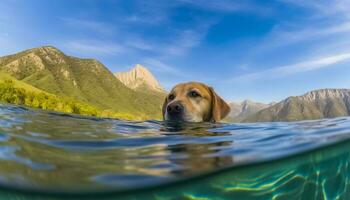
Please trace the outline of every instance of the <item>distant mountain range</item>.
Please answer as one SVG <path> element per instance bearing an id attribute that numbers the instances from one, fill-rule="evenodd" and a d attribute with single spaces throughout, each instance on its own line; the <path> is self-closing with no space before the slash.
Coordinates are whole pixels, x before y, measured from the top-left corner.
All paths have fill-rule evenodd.
<path id="1" fill-rule="evenodd" d="M 5 98 L 7 102 L 21 102 L 39 108 L 46 107 L 61 111 L 73 112 L 78 109 L 80 113 L 94 113 L 99 116 L 103 113 L 118 113 L 111 116 L 124 116 L 129 119 L 161 119 L 161 108 L 166 92 L 149 70 L 145 67 L 139 64 L 126 72 L 111 73 L 102 63 L 94 59 L 82 59 L 66 55 L 55 47 L 48 46 L 31 49 L 16 54 L 0 57 L 0 86 L 0 100 Z M 231 112 L 225 121 L 237 122 L 295 121 L 301 120 L 327 118 L 350 115 L 350 89 L 322 89 L 309 92 L 301 96 L 293 96 L 277 103 L 265 104 L 246 100 L 239 103 L 230 103 Z"/>
<path id="2" fill-rule="evenodd" d="M 31 49 L 12 55 L 0 57 L 0 71 L 10 75 L 18 80 L 48 93 L 60 96 L 66 96 L 71 97 L 80 101 L 88 103 L 100 109 L 107 110 L 114 112 L 128 114 L 143 119 L 161 119 L 161 107 L 166 93 L 156 92 L 141 92 L 128 88 L 120 81 L 101 63 L 94 59 L 82 59 L 66 55 L 55 47 L 49 46 Z"/>
<path id="3" fill-rule="evenodd" d="M 321 89 L 319 90 L 312 91 L 300 96 L 293 96 L 271 106 L 261 110 L 254 114 L 246 117 L 242 122 L 259 122 L 282 121 L 294 121 L 314 119 L 329 118 L 337 117 L 342 116 L 350 116 L 350 89 Z"/>
<path id="4" fill-rule="evenodd" d="M 228 117 L 227 118 L 228 121 L 233 122 L 240 122 L 249 116 L 255 114 L 261 110 L 268 107 L 272 105 L 273 104 L 267 104 L 255 102 L 248 100 L 246 100 L 240 103 L 233 102 L 229 103 L 231 110 Z"/>

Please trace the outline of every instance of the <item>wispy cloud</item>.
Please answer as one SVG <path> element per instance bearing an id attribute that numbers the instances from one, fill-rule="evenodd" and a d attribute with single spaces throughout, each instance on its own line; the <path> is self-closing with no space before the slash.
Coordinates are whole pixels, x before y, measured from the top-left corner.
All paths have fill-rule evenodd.
<path id="1" fill-rule="evenodd" d="M 135 36 L 136 35 L 127 37 L 123 43 L 123 45 L 129 47 L 133 48 L 137 50 L 150 51 L 162 57 L 177 56 L 185 55 L 188 51 L 195 47 L 199 45 L 207 32 L 207 28 L 201 28 L 195 28 L 183 30 L 177 30 L 172 33 L 172 37 L 168 38 L 163 41 L 148 41 L 141 37 Z"/>
<path id="2" fill-rule="evenodd" d="M 155 46 L 152 44 L 140 38 L 135 37 L 131 37 L 127 39 L 126 44 L 127 45 L 133 48 L 140 50 L 146 50 L 150 51 L 151 50 L 155 50 Z"/>
<path id="3" fill-rule="evenodd" d="M 152 58 L 145 58 L 141 63 L 151 69 L 152 71 L 166 75 L 170 75 L 169 78 L 170 76 L 172 80 L 177 80 L 177 81 L 186 79 L 186 80 L 191 78 L 192 77 L 177 67 L 169 65 L 158 59 Z"/>
<path id="4" fill-rule="evenodd" d="M 296 47 L 300 49 L 301 45 L 306 47 L 302 50 L 304 54 L 292 53 L 291 52 L 289 57 L 298 60 L 305 60 L 305 57 L 312 57 L 316 58 L 326 54 L 332 53 L 336 54 L 342 52 L 349 52 L 350 34 L 350 17 L 350 0 L 321 1 L 315 0 L 306 1 L 298 0 L 279 0 L 280 2 L 307 9 L 308 15 L 305 16 L 301 15 L 298 19 L 290 20 L 282 20 L 274 26 L 272 30 L 258 41 L 251 50 L 247 54 L 245 61 L 249 63 L 250 66 L 254 65 L 253 61 L 256 57 L 260 58 L 265 55 L 273 55 L 278 56 L 279 52 L 287 52 Z M 242 63 L 243 65 L 248 63 Z"/>
<path id="5" fill-rule="evenodd" d="M 146 14 L 133 14 L 125 18 L 125 22 L 140 24 L 158 25 L 159 24 L 165 22 L 167 19 L 167 15 L 162 12 L 157 11 L 155 12 L 159 14 L 152 13 Z"/>
<path id="6" fill-rule="evenodd" d="M 180 0 L 179 2 L 185 3 L 189 5 L 191 5 L 204 10 L 214 11 L 223 12 L 232 12 L 251 11 L 255 14 L 262 14 L 266 13 L 270 11 L 268 7 L 264 7 L 259 5 L 260 4 L 253 3 L 247 0 L 240 1 L 222 0 L 219 1 L 215 0 Z"/>
<path id="7" fill-rule="evenodd" d="M 146 58 L 140 63 L 142 64 L 148 68 L 157 75 L 158 75 L 157 79 L 160 81 L 162 86 L 169 90 L 177 83 L 182 82 L 188 81 L 193 79 L 193 77 L 187 73 L 176 66 L 173 66 L 166 63 L 158 59 L 154 58 Z"/>
<path id="8" fill-rule="evenodd" d="M 301 0 L 279 0 L 282 2 L 288 3 L 294 5 L 295 5 L 306 8 L 311 9 L 317 12 L 317 13 L 318 14 L 313 16 L 317 18 L 332 15 L 336 15 L 350 17 L 350 11 L 349 13 L 350 7 L 350 1 L 348 0 L 335 0 L 331 1 L 311 0 L 307 1 Z"/>
<path id="9" fill-rule="evenodd" d="M 169 21 L 169 19 L 171 16 L 172 10 L 182 7 L 191 7 L 199 9 L 206 11 L 218 12 L 223 13 L 232 13 L 245 11 L 250 12 L 253 14 L 258 15 L 270 13 L 270 8 L 253 2 L 248 0 L 235 1 L 227 0 L 219 0 L 221 1 L 213 0 L 178 0 L 174 1 L 170 0 L 164 0 L 162 1 L 138 1 L 135 5 L 137 8 L 137 12 L 131 14 L 127 17 L 125 19 L 126 22 L 138 23 L 151 24 L 155 25 L 159 24 L 163 24 Z"/>
<path id="10" fill-rule="evenodd" d="M 73 41 L 69 42 L 64 46 L 70 51 L 74 51 L 78 53 L 78 54 L 97 55 L 116 55 L 121 53 L 125 51 L 125 49 L 121 46 L 117 44 L 110 43 L 102 41 L 90 40 L 85 40 L 81 41 Z"/>
<path id="11" fill-rule="evenodd" d="M 176 55 L 181 55 L 185 54 L 188 50 L 200 44 L 201 41 L 206 33 L 207 30 L 203 29 L 200 29 L 203 31 L 197 30 L 188 30 L 180 31 L 177 35 L 175 39 L 169 44 L 165 44 L 161 47 L 161 51 L 165 53 L 165 54 Z"/>
<path id="12" fill-rule="evenodd" d="M 251 81 L 261 79 L 271 79 L 283 77 L 294 74 L 299 73 L 316 70 L 323 68 L 330 67 L 342 62 L 349 61 L 350 59 L 350 53 L 342 53 L 344 54 L 340 54 L 332 55 L 302 62 L 292 64 L 283 66 L 276 67 L 266 70 L 254 73 L 244 75 L 230 80 L 230 82 L 239 81 Z"/>
<path id="13" fill-rule="evenodd" d="M 275 38 L 280 42 L 287 41 L 287 43 L 300 41 L 307 39 L 323 36 L 328 36 L 333 34 L 346 33 L 350 32 L 350 0 L 340 0 L 328 1 L 312 0 L 308 1 L 300 0 L 279 0 L 279 1 L 293 5 L 300 6 L 309 9 L 310 15 L 313 16 L 318 16 L 311 19 L 309 15 L 308 18 L 303 20 L 304 22 L 300 24 L 300 19 L 293 23 L 289 21 L 286 26 L 278 25 L 274 28 L 269 36 L 271 38 Z M 336 17 L 332 15 L 338 15 Z"/>
<path id="14" fill-rule="evenodd" d="M 185 3 L 204 9 L 209 10 L 228 11 L 235 11 L 243 9 L 245 6 L 238 2 L 226 0 L 218 1 L 208 0 L 210 1 L 204 0 L 181 0 L 179 1 Z"/>
<path id="15" fill-rule="evenodd" d="M 182 30 L 173 30 L 172 37 L 166 38 L 163 40 L 147 40 L 143 37 L 139 35 L 135 34 L 123 34 L 123 39 L 113 40 L 113 42 L 102 40 L 95 40 L 90 37 L 83 40 L 78 39 L 68 43 L 66 46 L 72 49 L 86 53 L 107 54 L 113 55 L 125 52 L 128 50 L 141 51 L 147 51 L 151 52 L 155 55 L 161 57 L 181 56 L 186 54 L 190 50 L 200 44 L 207 31 L 207 27 L 202 26 L 197 28 Z"/>
<path id="16" fill-rule="evenodd" d="M 169 18 L 170 10 L 174 8 L 176 5 L 176 1 L 136 1 L 134 5 L 135 7 L 136 12 L 132 12 L 128 15 L 130 16 L 125 16 L 124 22 L 131 23 L 141 24 L 156 25 L 163 24 L 167 22 L 168 22 Z"/>
<path id="17" fill-rule="evenodd" d="M 218 2 L 216 1 L 210 1 L 206 2 L 202 1 L 198 2 L 190 0 L 182 0 L 178 1 L 138 1 L 134 3 L 134 10 L 138 12 L 131 11 L 129 15 L 123 16 L 123 21 L 115 20 L 116 24 L 112 25 L 107 23 L 94 20 L 78 18 L 64 18 L 60 19 L 68 26 L 74 29 L 84 29 L 96 33 L 111 36 L 117 33 L 123 38 L 113 37 L 118 44 L 119 48 L 112 48 L 115 49 L 131 49 L 137 51 L 149 51 L 160 57 L 179 56 L 185 55 L 193 48 L 200 45 L 208 30 L 215 22 L 217 20 L 205 19 L 201 19 L 194 23 L 191 27 L 183 28 L 176 28 L 172 27 L 171 15 L 173 9 L 185 6 L 192 6 L 207 10 L 215 10 L 221 12 L 234 12 L 253 8 L 256 4 L 250 4 L 243 1 L 239 3 L 226 0 Z M 136 26 L 132 23 L 141 23 L 146 26 L 154 26 L 167 24 L 169 27 L 168 34 L 162 38 L 144 38 L 143 32 L 137 31 L 130 33 L 130 30 L 124 28 Z M 85 51 L 93 52 L 96 47 L 98 52 L 106 54 L 106 50 L 97 47 L 102 45 L 86 45 L 86 42 L 75 42 L 69 45 L 76 49 L 81 49 Z M 115 26 L 119 26 L 118 30 L 116 30 Z M 114 50 L 112 54 L 116 54 L 116 50 Z M 89 39 L 93 38 L 85 38 Z"/>
<path id="18" fill-rule="evenodd" d="M 89 19 L 84 19 L 66 18 L 62 18 L 62 20 L 65 24 L 71 28 L 78 29 L 82 29 L 98 33 L 100 34 L 109 35 L 115 34 L 116 32 L 115 26 L 108 24 L 104 22 L 97 21 Z"/>
<path id="19" fill-rule="evenodd" d="M 159 72 L 168 73 L 172 73 L 179 74 L 179 72 L 176 68 L 164 63 L 161 61 L 157 59 L 149 58 L 145 58 L 147 59 L 143 60 L 143 64 L 144 64 L 149 67 L 153 70 Z"/>
<path id="20" fill-rule="evenodd" d="M 324 26 L 318 26 L 303 28 L 289 31 L 285 30 L 284 31 L 285 27 L 276 27 L 268 36 L 268 37 L 264 39 L 271 45 L 269 46 L 280 46 L 294 43 L 304 41 L 310 39 L 314 39 L 320 37 L 328 36 L 336 34 L 342 34 L 349 33 L 350 31 L 350 22 L 345 22 L 343 23 L 333 23 L 329 25 Z"/>

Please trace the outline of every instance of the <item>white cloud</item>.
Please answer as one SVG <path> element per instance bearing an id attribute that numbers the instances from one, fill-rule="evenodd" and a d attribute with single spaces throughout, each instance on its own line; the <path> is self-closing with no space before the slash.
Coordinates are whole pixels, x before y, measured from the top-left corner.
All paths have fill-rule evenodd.
<path id="1" fill-rule="evenodd" d="M 154 45 L 151 44 L 147 42 L 140 38 L 132 37 L 130 38 L 128 38 L 127 43 L 128 46 L 141 50 L 155 50 L 154 47 L 155 49 Z"/>
<path id="2" fill-rule="evenodd" d="M 134 14 L 129 16 L 125 18 L 125 22 L 133 23 L 142 24 L 156 25 L 165 22 L 167 19 L 167 15 L 162 12 L 156 11 L 154 12 L 152 14 L 152 12 L 144 14 Z"/>
<path id="3" fill-rule="evenodd" d="M 125 50 L 121 45 L 106 42 L 91 40 L 86 40 L 82 41 L 73 41 L 69 42 L 64 46 L 71 51 L 75 51 L 79 54 L 88 54 L 92 56 L 96 55 L 116 55 L 126 51 Z"/>
<path id="4" fill-rule="evenodd" d="M 345 36 L 349 41 L 350 39 L 349 35 L 350 31 L 350 20 L 348 23 L 347 21 L 342 23 L 335 23 L 335 22 L 330 25 L 323 26 L 311 25 L 308 27 L 298 27 L 291 30 L 285 30 L 289 28 L 282 26 L 278 26 L 273 29 L 262 41 L 255 46 L 253 51 L 258 54 L 267 50 L 294 44 L 299 43 L 310 40 L 318 40 L 324 38 L 328 38 L 332 37 L 333 41 L 324 40 L 319 42 L 320 43 L 315 43 L 316 46 L 320 45 L 324 47 L 330 45 L 334 42 L 337 43 L 338 39 L 345 43 L 344 38 Z"/>
<path id="5" fill-rule="evenodd" d="M 169 18 L 170 10 L 176 5 L 176 1 L 167 1 L 164 0 L 160 1 L 135 1 L 134 8 L 135 11 L 130 13 L 129 16 L 125 16 L 123 20 L 124 22 L 131 23 L 143 24 L 152 25 L 157 25 L 162 24 L 168 22 Z"/>
<path id="6" fill-rule="evenodd" d="M 91 20 L 75 18 L 62 18 L 66 25 L 78 29 L 86 29 L 90 31 L 107 35 L 112 35 L 117 33 L 123 37 L 118 39 L 119 45 L 124 48 L 145 51 L 149 51 L 154 53 L 158 56 L 166 57 L 171 56 L 179 56 L 184 55 L 192 48 L 200 44 L 208 29 L 214 22 L 203 19 L 194 26 L 184 30 L 176 29 L 172 27 L 168 27 L 171 29 L 165 38 L 147 40 L 140 35 L 137 35 L 139 31 L 132 32 L 123 29 L 124 25 L 127 27 L 133 27 L 134 23 L 142 23 L 151 26 L 163 25 L 169 22 L 169 18 L 172 12 L 172 9 L 177 8 L 186 4 L 195 4 L 195 2 L 188 1 L 137 1 L 134 5 L 136 13 L 132 11 L 129 15 L 125 16 L 120 20 L 114 20 L 120 25 L 120 29 L 116 30 L 114 25 L 101 22 L 95 20 Z M 210 4 L 219 10 L 223 9 L 227 9 L 229 1 L 224 1 L 220 3 L 214 1 L 210 1 Z M 76 48 L 85 47 L 82 49 L 91 49 L 81 43 L 72 45 Z M 232 10 L 234 6 L 233 4 L 229 6 Z"/>
<path id="7" fill-rule="evenodd" d="M 324 57 L 320 57 L 316 59 L 311 60 L 292 64 L 273 68 L 258 72 L 244 75 L 230 80 L 230 82 L 237 81 L 251 81 L 261 79 L 270 79 L 284 77 L 288 75 L 310 71 L 317 70 L 322 68 L 331 67 L 335 65 L 336 64 L 350 60 L 350 53 L 342 53 L 344 54 L 340 54 L 332 55 Z"/>
<path id="8" fill-rule="evenodd" d="M 179 73 L 176 68 L 175 68 L 171 66 L 166 64 L 159 60 L 151 58 L 148 58 L 143 61 L 143 63 L 147 66 L 151 68 L 151 69 L 159 72 L 172 73 L 178 74 Z"/>
<path id="9" fill-rule="evenodd" d="M 174 66 L 169 65 L 158 59 L 154 58 L 146 58 L 140 63 L 149 69 L 157 75 L 158 75 L 157 78 L 160 82 L 162 86 L 169 90 L 176 84 L 180 82 L 186 82 L 192 80 L 193 80 L 193 77 L 191 74 L 187 73 L 179 68 Z M 198 78 L 194 79 L 199 81 Z"/>
<path id="10" fill-rule="evenodd" d="M 313 16 L 316 18 L 321 18 L 323 17 L 332 15 L 337 16 L 341 16 L 349 18 L 350 16 L 350 0 L 335 0 L 331 1 L 323 0 L 307 0 L 309 1 L 301 0 L 280 0 L 280 1 L 294 5 L 307 8 L 316 11 L 316 15 Z"/>
<path id="11" fill-rule="evenodd" d="M 334 36 L 337 34 L 348 34 L 350 31 L 350 0 L 336 0 L 332 1 L 314 0 L 305 1 L 303 0 L 279 0 L 279 1 L 293 5 L 304 7 L 309 9 L 309 15 L 303 19 L 301 18 L 296 21 L 292 21 L 286 20 L 287 23 L 282 23 L 286 21 L 284 21 L 274 27 L 264 40 L 264 44 L 271 44 L 265 46 L 279 46 L 286 45 L 311 39 L 317 39 L 317 38 Z M 310 19 L 310 15 L 313 16 Z"/>
<path id="12" fill-rule="evenodd" d="M 183 30 L 173 32 L 171 37 L 164 41 L 147 41 L 140 37 L 134 36 L 128 36 L 125 40 L 124 45 L 139 50 L 144 50 L 151 51 L 163 57 L 176 56 L 180 56 L 186 54 L 189 50 L 198 45 L 200 45 L 201 41 L 207 32 L 207 28 L 195 28 L 191 29 Z"/>
<path id="13" fill-rule="evenodd" d="M 77 51 L 88 53 L 107 54 L 114 55 L 131 49 L 145 51 L 149 51 L 153 53 L 157 56 L 162 57 L 181 56 L 186 54 L 189 50 L 198 45 L 200 45 L 201 41 L 205 35 L 210 24 L 206 24 L 195 28 L 182 30 L 174 30 L 171 35 L 164 40 L 157 41 L 147 40 L 141 37 L 136 34 L 125 34 L 123 40 L 114 41 L 114 44 L 107 41 L 98 41 L 88 38 L 85 40 L 76 40 L 68 43 L 66 46 Z"/>
<path id="14" fill-rule="evenodd" d="M 245 8 L 245 4 L 244 2 L 240 2 L 238 3 L 233 1 L 223 0 L 219 1 L 213 0 L 181 0 L 179 1 L 185 3 L 204 9 L 209 10 L 228 11 L 236 11 L 241 10 Z"/>
<path id="15" fill-rule="evenodd" d="M 152 58 L 146 58 L 140 63 L 142 64 L 151 69 L 151 70 L 159 73 L 171 75 L 172 78 L 182 79 L 185 78 L 187 79 L 192 77 L 191 76 L 183 71 L 178 69 L 180 68 L 169 65 L 158 59 Z"/>
<path id="16" fill-rule="evenodd" d="M 79 29 L 86 29 L 93 32 L 100 33 L 98 34 L 112 35 L 116 33 L 116 30 L 114 25 L 105 23 L 106 22 L 101 22 L 92 20 L 68 18 L 62 18 L 63 22 L 68 26 L 72 28 Z"/>
<path id="17" fill-rule="evenodd" d="M 169 0 L 163 0 L 161 1 L 137 1 L 135 5 L 137 12 L 132 13 L 124 19 L 125 22 L 138 23 L 153 25 L 165 24 L 165 23 L 169 22 L 169 18 L 171 17 L 172 10 L 175 9 L 186 6 L 190 6 L 207 11 L 222 12 L 231 12 L 229 13 L 246 11 L 256 15 L 266 14 L 271 12 L 269 7 L 259 5 L 259 4 L 246 0 L 237 1 L 225 0 L 175 0 L 177 1 Z"/>
<path id="18" fill-rule="evenodd" d="M 308 9 L 308 14 L 305 16 L 301 15 L 298 19 L 282 20 L 268 33 L 259 41 L 257 41 L 251 49 L 247 50 L 246 63 L 240 63 L 243 65 L 255 66 L 254 59 L 258 58 L 259 60 L 265 56 L 269 57 L 273 56 L 278 57 L 280 52 L 286 52 L 290 51 L 290 58 L 294 58 L 294 60 L 304 60 L 305 57 L 314 58 L 322 57 L 322 55 L 327 55 L 331 53 L 338 54 L 341 52 L 349 52 L 350 34 L 350 11 L 350 0 L 337 0 L 333 1 L 313 0 L 308 1 L 298 0 L 279 0 L 279 1 L 295 6 L 302 7 Z M 299 48 L 305 46 L 305 49 L 302 49 L 302 54 L 296 53 L 291 50 L 295 47 Z"/>
<path id="19" fill-rule="evenodd" d="M 206 30 L 201 30 L 203 31 L 197 30 L 183 30 L 185 31 L 180 31 L 174 40 L 169 44 L 164 44 L 160 46 L 160 50 L 166 54 L 175 55 L 181 55 L 185 54 L 188 50 L 200 44 L 200 43 L 206 32 Z"/>
<path id="20" fill-rule="evenodd" d="M 248 11 L 252 13 L 253 14 L 266 14 L 270 12 L 270 8 L 251 2 L 247 0 L 239 1 L 223 0 L 217 1 L 219 0 L 180 0 L 179 2 L 194 6 L 200 9 L 212 11 L 225 12 L 242 12 Z"/>

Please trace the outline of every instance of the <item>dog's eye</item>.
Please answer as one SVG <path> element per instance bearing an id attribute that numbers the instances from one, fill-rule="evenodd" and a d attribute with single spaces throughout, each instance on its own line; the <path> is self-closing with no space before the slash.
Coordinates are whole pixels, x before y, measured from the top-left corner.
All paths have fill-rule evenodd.
<path id="1" fill-rule="evenodd" d="M 172 94 L 170 94 L 168 97 L 169 100 L 172 100 L 176 97 Z"/>
<path id="2" fill-rule="evenodd" d="M 199 93 L 195 91 L 192 91 L 189 93 L 190 97 L 200 97 L 200 94 Z"/>

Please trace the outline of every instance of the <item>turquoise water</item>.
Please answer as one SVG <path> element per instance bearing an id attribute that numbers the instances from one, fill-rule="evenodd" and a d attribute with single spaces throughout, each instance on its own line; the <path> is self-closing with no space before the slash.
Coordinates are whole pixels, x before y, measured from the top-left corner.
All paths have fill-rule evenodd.
<path id="1" fill-rule="evenodd" d="M 157 121 L 134 122 L 110 119 L 101 119 L 46 112 L 8 105 L 0 105 L 0 198 L 13 199 L 80 199 L 84 198 L 97 199 L 234 199 L 345 199 L 350 196 L 349 180 L 350 176 L 349 163 L 350 159 L 350 117 L 290 123 L 224 124 L 201 123 L 176 125 Z"/>

